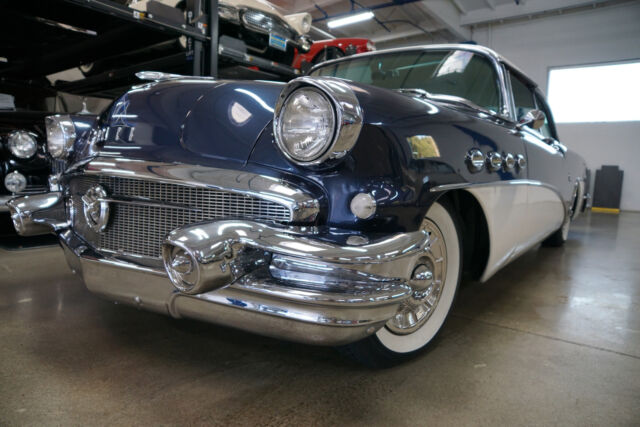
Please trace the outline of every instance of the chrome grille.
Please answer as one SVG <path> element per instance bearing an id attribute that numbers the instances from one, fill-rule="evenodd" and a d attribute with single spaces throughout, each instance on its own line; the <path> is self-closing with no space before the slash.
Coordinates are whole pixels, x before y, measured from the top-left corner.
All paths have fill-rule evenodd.
<path id="1" fill-rule="evenodd" d="M 215 189 L 194 187 L 128 178 L 101 176 L 80 176 L 72 179 L 70 185 L 73 210 L 71 214 L 76 232 L 82 236 L 99 250 L 130 255 L 160 258 L 161 252 L 161 243 L 169 232 L 181 226 L 202 221 L 229 218 L 239 218 L 285 222 L 291 220 L 291 211 L 285 206 L 259 198 Z M 99 234 L 87 226 L 84 218 L 81 197 L 92 185 L 101 184 L 107 191 L 110 198 L 129 198 L 148 201 L 148 205 L 132 204 L 117 201 L 110 204 L 110 218 L 107 228 Z"/>
<path id="2" fill-rule="evenodd" d="M 272 33 L 292 39 L 295 39 L 296 34 L 292 29 L 278 19 L 259 11 L 251 10 L 246 10 L 242 16 L 243 21 L 247 27 L 249 27 L 261 32 L 268 33 Z"/>

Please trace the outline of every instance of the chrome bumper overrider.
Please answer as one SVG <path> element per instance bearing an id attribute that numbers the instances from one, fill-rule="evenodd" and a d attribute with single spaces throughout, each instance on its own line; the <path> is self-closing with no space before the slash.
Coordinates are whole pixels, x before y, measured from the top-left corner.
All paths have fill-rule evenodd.
<path id="1" fill-rule="evenodd" d="M 68 263 L 74 272 L 82 277 L 88 289 L 109 299 L 180 318 L 192 318 L 229 326 L 265 335 L 302 342 L 326 345 L 340 345 L 361 339 L 375 332 L 396 314 L 400 304 L 411 295 L 412 291 L 402 278 L 407 277 L 428 241 L 428 236 L 422 232 L 402 233 L 362 246 L 342 246 L 299 231 L 274 227 L 250 221 L 218 221 L 179 228 L 169 235 L 163 247 L 165 270 L 146 266 L 134 259 L 100 253 L 87 245 L 59 216 L 64 204 L 59 194 L 51 192 L 47 198 L 30 196 L 12 200 L 9 205 L 16 228 L 23 234 L 32 234 L 46 230 L 58 233 Z M 178 271 L 178 276 L 196 287 L 181 290 L 171 269 Z"/>
<path id="2" fill-rule="evenodd" d="M 15 197 L 10 195 L 8 196 L 0 196 L 0 212 L 8 212 L 9 210 L 8 205 L 7 207 L 7 203 L 11 198 Z"/>

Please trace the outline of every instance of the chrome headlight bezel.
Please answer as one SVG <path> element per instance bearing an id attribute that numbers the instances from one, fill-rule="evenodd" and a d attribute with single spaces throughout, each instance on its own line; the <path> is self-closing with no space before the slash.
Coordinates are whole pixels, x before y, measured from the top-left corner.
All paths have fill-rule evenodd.
<path id="1" fill-rule="evenodd" d="M 358 100 L 350 86 L 340 79 L 327 77 L 318 78 L 305 76 L 293 80 L 284 88 L 279 97 L 274 110 L 273 131 L 276 144 L 287 159 L 300 166 L 312 166 L 322 164 L 329 160 L 344 158 L 351 151 L 358 139 L 363 124 L 363 114 Z M 314 88 L 325 96 L 330 102 L 334 110 L 335 126 L 332 139 L 326 144 L 326 148 L 317 157 L 307 161 L 301 161 L 290 154 L 282 138 L 281 133 L 281 115 L 287 102 L 295 91 L 306 87 Z"/>
<path id="2" fill-rule="evenodd" d="M 17 171 L 13 171 L 6 175 L 3 182 L 4 185 L 7 190 L 14 194 L 20 193 L 26 189 L 27 184 L 27 180 L 25 176 L 21 173 Z M 7 183 L 15 182 L 16 180 L 20 182 L 18 187 L 14 187 Z"/>
<path id="3" fill-rule="evenodd" d="M 75 141 L 76 137 L 75 127 L 71 118 L 69 115 L 55 115 L 53 116 L 47 116 L 45 120 L 47 140 L 47 150 L 53 158 L 62 159 L 67 158 L 73 149 L 73 145 Z"/>
<path id="4" fill-rule="evenodd" d="M 32 132 L 29 132 L 25 130 L 15 130 L 10 132 L 7 138 L 7 146 L 11 154 L 15 157 L 23 160 L 28 159 L 32 157 L 36 154 L 38 146 L 37 141 L 37 135 Z M 24 154 L 19 151 L 16 151 L 16 144 L 18 144 L 17 139 L 22 136 L 23 137 L 27 137 L 30 144 L 29 150 Z"/>
<path id="5" fill-rule="evenodd" d="M 220 2 L 218 5 L 218 17 L 238 24 L 240 23 L 240 10 L 234 6 L 230 5 Z"/>

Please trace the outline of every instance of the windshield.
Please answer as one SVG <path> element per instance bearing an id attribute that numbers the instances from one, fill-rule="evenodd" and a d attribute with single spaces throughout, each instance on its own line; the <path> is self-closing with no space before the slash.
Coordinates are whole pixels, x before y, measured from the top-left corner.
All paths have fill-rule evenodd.
<path id="1" fill-rule="evenodd" d="M 421 50 L 378 54 L 344 60 L 321 67 L 312 72 L 311 76 L 333 76 L 389 89 L 422 89 L 434 95 L 446 95 L 464 98 L 492 112 L 500 111 L 500 94 L 496 70 L 490 61 L 483 55 L 464 50 Z"/>

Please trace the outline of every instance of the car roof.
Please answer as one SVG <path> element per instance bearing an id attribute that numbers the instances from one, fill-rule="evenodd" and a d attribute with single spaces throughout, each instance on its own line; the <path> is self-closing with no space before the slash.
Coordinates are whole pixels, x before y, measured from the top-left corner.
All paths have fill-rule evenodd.
<path id="1" fill-rule="evenodd" d="M 496 61 L 505 65 L 516 72 L 519 76 L 523 78 L 533 87 L 537 87 L 537 84 L 513 63 L 493 50 L 487 47 L 479 45 L 462 43 L 463 44 L 440 44 L 418 45 L 385 49 L 334 59 L 319 64 L 313 67 L 309 72 L 327 65 L 338 62 L 347 61 L 355 57 L 359 58 L 369 56 L 375 56 L 381 54 L 397 52 L 404 52 L 430 50 L 463 50 L 470 51 L 484 55 Z"/>

